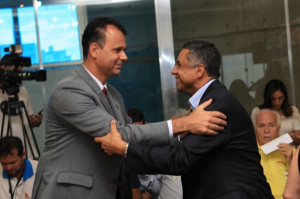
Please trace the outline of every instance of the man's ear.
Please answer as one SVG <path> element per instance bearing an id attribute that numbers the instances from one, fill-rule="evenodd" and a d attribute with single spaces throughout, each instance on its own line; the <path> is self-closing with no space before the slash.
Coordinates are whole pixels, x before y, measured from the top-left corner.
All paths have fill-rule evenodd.
<path id="1" fill-rule="evenodd" d="M 196 66 L 197 71 L 198 75 L 198 77 L 202 77 L 203 75 L 206 71 L 205 66 L 202 64 L 200 64 Z"/>
<path id="2" fill-rule="evenodd" d="M 95 43 L 91 43 L 89 47 L 89 53 L 93 56 L 91 57 L 96 58 L 97 57 L 97 53 L 99 49 L 99 45 Z"/>

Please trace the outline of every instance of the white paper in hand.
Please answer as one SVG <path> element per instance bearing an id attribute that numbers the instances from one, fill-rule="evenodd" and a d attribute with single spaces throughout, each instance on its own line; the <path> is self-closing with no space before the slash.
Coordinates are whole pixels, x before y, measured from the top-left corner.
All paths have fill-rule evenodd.
<path id="1" fill-rule="evenodd" d="M 293 142 L 293 141 L 289 134 L 287 133 L 283 135 L 265 144 L 260 147 L 265 154 L 268 154 L 278 149 L 278 147 L 277 147 L 279 143 L 285 143 L 289 144 Z"/>

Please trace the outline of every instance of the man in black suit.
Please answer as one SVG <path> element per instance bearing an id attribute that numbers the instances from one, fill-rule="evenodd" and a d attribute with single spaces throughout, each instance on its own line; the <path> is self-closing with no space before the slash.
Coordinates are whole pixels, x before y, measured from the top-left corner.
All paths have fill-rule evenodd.
<path id="1" fill-rule="evenodd" d="M 171 74 L 175 75 L 178 90 L 186 93 L 192 96 L 189 100 L 192 109 L 209 99 L 213 99 L 212 104 L 205 109 L 210 110 L 217 110 L 223 113 L 227 116 L 227 126 L 215 136 L 188 134 L 183 141 L 169 146 L 157 147 L 145 146 L 132 143 L 129 144 L 123 141 L 115 129 L 106 136 L 94 140 L 101 143 L 104 150 L 109 154 L 124 154 L 127 167 L 138 173 L 155 173 L 178 174 L 182 174 L 183 194 L 185 199 L 243 199 L 247 198 L 256 199 L 264 199 L 273 198 L 261 166 L 253 126 L 249 115 L 236 98 L 218 81 L 220 67 L 221 57 L 219 52 L 214 44 L 210 42 L 202 40 L 192 40 L 185 44 L 177 59 L 176 64 Z M 114 122 L 112 122 L 112 129 L 114 129 Z"/>

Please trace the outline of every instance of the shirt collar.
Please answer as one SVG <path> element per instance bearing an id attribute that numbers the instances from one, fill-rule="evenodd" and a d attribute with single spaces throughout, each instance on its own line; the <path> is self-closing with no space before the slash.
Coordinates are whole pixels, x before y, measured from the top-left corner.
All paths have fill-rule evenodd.
<path id="1" fill-rule="evenodd" d="M 87 71 L 87 68 L 82 64 L 83 67 L 88 73 L 96 82 L 102 91 L 103 87 L 105 87 L 107 90 L 107 85 L 105 82 L 104 86 L 101 81 L 94 76 L 88 69 Z"/>
<path id="2" fill-rule="evenodd" d="M 25 164 L 25 168 L 23 176 L 23 181 L 25 181 L 33 176 L 34 174 L 31 162 L 27 159 L 24 160 Z M 9 179 L 8 178 L 8 174 L 3 168 L 3 172 L 2 174 L 3 178 Z"/>
<path id="3" fill-rule="evenodd" d="M 216 80 L 214 79 L 212 79 L 203 86 L 190 98 L 189 98 L 188 102 L 190 105 L 193 111 L 197 106 L 198 106 L 201 99 L 204 93 L 210 84 L 214 81 Z"/>

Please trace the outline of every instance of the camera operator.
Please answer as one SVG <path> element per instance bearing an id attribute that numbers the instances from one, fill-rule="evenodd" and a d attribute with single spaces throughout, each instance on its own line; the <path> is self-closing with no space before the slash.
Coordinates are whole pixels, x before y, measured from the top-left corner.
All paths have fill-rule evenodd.
<path id="1" fill-rule="evenodd" d="M 23 113 L 23 119 L 25 127 L 26 128 L 31 128 L 39 126 L 42 122 L 43 116 L 41 112 L 35 115 L 33 113 L 32 107 L 30 102 L 30 98 L 26 88 L 24 86 L 20 86 L 19 88 L 19 92 L 17 94 L 17 101 L 23 101 L 28 114 L 29 123 L 29 126 L 26 118 L 25 120 L 26 115 L 24 110 Z M 22 133 L 23 131 L 21 118 L 17 115 L 11 115 L 10 120 L 11 118 L 11 126 L 12 134 L 20 138 L 21 138 L 24 145 L 24 136 Z M 14 71 L 21 72 L 22 70 L 22 65 L 18 65 L 16 69 L 15 67 L 17 66 L 13 65 L 8 65 L 6 64 L 10 61 L 6 60 L 6 56 L 4 56 L 0 63 L 0 70 L 5 71 L 3 72 L 10 71 Z M 11 96 L 7 93 L 3 87 L 2 83 L 0 81 L 0 104 L 4 101 L 8 101 Z M 0 123 L 1 127 L 0 128 L 3 126 L 3 135 L 6 136 L 7 129 L 8 125 L 8 115 L 5 115 L 5 123 L 6 124 L 2 124 L 3 111 L 0 111 L 0 119 L 1 117 Z M 31 152 L 27 151 L 28 157 L 28 158 L 32 158 L 35 157 L 31 154 L 36 152 Z M 12 55 L 8 56 L 11 58 Z M 33 138 L 28 138 L 31 139 Z"/>

